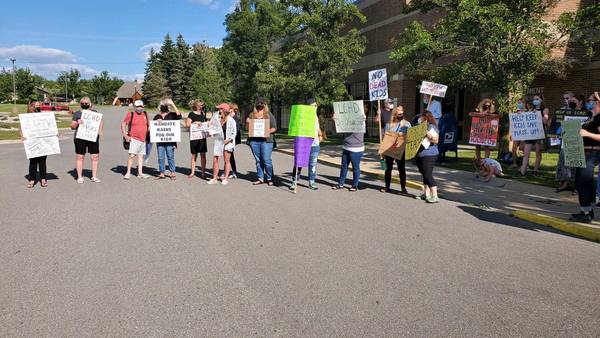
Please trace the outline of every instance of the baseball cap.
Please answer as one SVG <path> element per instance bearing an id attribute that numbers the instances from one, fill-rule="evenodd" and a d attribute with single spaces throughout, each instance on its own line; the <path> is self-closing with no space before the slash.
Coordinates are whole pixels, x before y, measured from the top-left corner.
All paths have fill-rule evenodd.
<path id="1" fill-rule="evenodd" d="M 142 100 L 137 100 L 134 102 L 134 106 L 136 107 L 140 107 L 138 106 L 144 107 L 144 104 Z"/>
<path id="2" fill-rule="evenodd" d="M 217 109 L 229 110 L 230 108 L 230 106 L 226 103 L 222 103 L 216 106 Z"/>
<path id="3" fill-rule="evenodd" d="M 388 98 L 383 102 L 388 103 L 392 103 L 393 105 L 393 100 L 390 98 Z"/>

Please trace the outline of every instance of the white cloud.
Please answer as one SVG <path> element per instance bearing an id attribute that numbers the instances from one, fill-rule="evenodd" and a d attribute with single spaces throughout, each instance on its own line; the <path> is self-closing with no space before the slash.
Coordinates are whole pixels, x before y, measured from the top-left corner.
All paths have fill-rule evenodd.
<path id="1" fill-rule="evenodd" d="M 153 48 L 155 52 L 158 52 L 160 49 L 162 45 L 160 43 L 156 42 L 152 42 L 145 45 L 140 48 L 139 51 L 141 53 L 141 57 L 145 60 L 147 60 L 149 58 L 150 54 L 150 50 Z"/>
<path id="2" fill-rule="evenodd" d="M 210 9 L 215 9 L 219 7 L 220 6 L 220 2 L 216 0 L 188 0 L 189 3 L 196 4 L 204 6 L 206 6 Z"/>
<path id="3" fill-rule="evenodd" d="M 81 74 L 82 78 L 89 78 L 101 73 L 95 69 L 85 65 L 68 63 L 53 63 L 39 64 L 35 64 L 29 64 L 28 67 L 31 71 L 35 73 L 43 76 L 47 78 L 53 78 L 57 77 L 59 73 L 65 71 L 69 71 L 72 69 L 77 69 Z"/>
<path id="4" fill-rule="evenodd" d="M 124 81 L 132 81 L 136 80 L 139 82 L 143 82 L 144 76 L 144 74 L 143 73 L 139 74 L 135 74 L 119 75 L 115 75 L 120 78 Z"/>
<path id="5" fill-rule="evenodd" d="M 17 59 L 17 62 L 36 62 L 47 63 L 76 62 L 77 60 L 75 55 L 67 51 L 53 48 L 46 48 L 35 45 L 19 45 L 12 47 L 0 47 L 0 58 L 4 59 L 11 58 Z"/>

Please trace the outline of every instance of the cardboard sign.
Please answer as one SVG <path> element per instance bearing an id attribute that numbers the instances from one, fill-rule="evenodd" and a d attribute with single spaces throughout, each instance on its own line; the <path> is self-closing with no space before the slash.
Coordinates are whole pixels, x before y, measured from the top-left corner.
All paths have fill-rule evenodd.
<path id="1" fill-rule="evenodd" d="M 407 129 L 407 133 L 405 139 L 405 159 L 409 160 L 415 157 L 419 149 L 424 138 L 426 137 L 428 124 L 426 123 L 421 123 L 421 124 Z"/>
<path id="2" fill-rule="evenodd" d="M 430 95 L 440 97 L 445 97 L 446 92 L 448 88 L 448 86 L 431 82 L 423 81 L 421 85 L 420 92 L 422 94 Z"/>
<path id="3" fill-rule="evenodd" d="M 58 130 L 56 122 L 55 115 L 53 112 L 47 112 L 43 113 L 39 112 L 40 113 L 35 113 L 19 114 L 20 125 L 23 137 L 28 139 L 42 137 L 55 136 L 58 134 Z"/>
<path id="4" fill-rule="evenodd" d="M 294 166 L 298 168 L 307 167 L 309 166 L 309 162 L 311 150 L 311 147 L 313 142 L 313 138 L 307 137 L 296 137 L 294 141 Z"/>
<path id="5" fill-rule="evenodd" d="M 364 107 L 362 99 L 357 101 L 352 101 L 334 102 L 333 106 L 335 114 L 335 125 L 337 133 L 366 133 L 366 126 L 364 112 Z"/>
<path id="6" fill-rule="evenodd" d="M 383 69 L 376 70 L 368 72 L 369 82 L 369 89 L 370 101 L 383 100 L 388 98 L 388 92 L 387 73 L 385 68 Z"/>
<path id="7" fill-rule="evenodd" d="M 564 121 L 566 116 L 573 117 L 577 117 L 581 119 L 587 120 L 589 117 L 588 112 L 583 110 L 575 109 L 560 109 L 555 111 L 554 115 L 556 120 L 559 121 Z"/>
<path id="8" fill-rule="evenodd" d="M 96 142 L 100 128 L 101 123 L 102 119 L 102 114 L 88 110 L 82 110 L 81 119 L 84 123 L 79 125 L 77 129 L 76 138 L 93 142 Z"/>
<path id="9" fill-rule="evenodd" d="M 180 120 L 155 120 L 150 122 L 150 137 L 151 143 L 179 142 L 181 141 L 181 135 Z"/>
<path id="10" fill-rule="evenodd" d="M 55 136 L 42 137 L 32 138 L 27 138 L 24 142 L 25 151 L 27 159 L 51 155 L 60 154 L 60 147 L 58 138 L 55 134 Z"/>
<path id="11" fill-rule="evenodd" d="M 305 105 L 293 105 L 291 109 L 291 114 L 289 126 L 288 131 L 288 136 L 295 136 L 310 137 L 314 138 L 316 134 L 316 128 L 315 123 L 317 107 L 313 106 Z"/>
<path id="12" fill-rule="evenodd" d="M 585 168 L 586 166 L 583 138 L 580 134 L 581 126 L 581 122 L 577 120 L 566 120 L 562 122 L 562 138 L 565 166 L 577 168 Z"/>
<path id="13" fill-rule="evenodd" d="M 510 113 L 509 116 L 510 128 L 512 140 L 516 141 L 537 140 L 546 138 L 545 137 L 542 117 L 539 112 L 526 112 L 522 113 Z"/>
<path id="14" fill-rule="evenodd" d="M 202 122 L 198 123 L 192 123 L 190 126 L 190 140 L 198 140 L 207 138 L 209 135 L 209 122 Z"/>
<path id="15" fill-rule="evenodd" d="M 270 135 L 270 120 L 268 119 L 250 119 L 249 122 L 249 137 L 251 137 L 268 138 Z"/>
<path id="16" fill-rule="evenodd" d="M 473 116 L 471 126 L 469 142 L 470 144 L 488 146 L 496 146 L 499 126 L 499 116 Z"/>
<path id="17" fill-rule="evenodd" d="M 402 133 L 398 133 L 391 131 L 387 131 L 384 136 L 382 141 L 380 144 L 378 153 L 381 155 L 388 156 L 400 160 L 405 152 L 405 135 Z"/>

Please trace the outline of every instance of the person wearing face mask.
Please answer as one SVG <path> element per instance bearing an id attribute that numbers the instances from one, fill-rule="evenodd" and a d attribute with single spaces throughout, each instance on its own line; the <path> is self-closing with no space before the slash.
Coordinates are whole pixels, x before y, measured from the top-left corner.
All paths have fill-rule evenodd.
<path id="1" fill-rule="evenodd" d="M 580 134 L 583 138 L 586 164 L 586 168 L 576 168 L 575 175 L 575 184 L 577 189 L 580 207 L 581 211 L 576 214 L 572 214 L 570 220 L 578 222 L 591 223 L 594 218 L 594 212 L 593 208 L 596 197 L 596 184 L 594 184 L 594 172 L 600 161 L 600 105 L 597 103 L 600 102 L 600 95 L 596 91 L 592 99 L 596 102 L 593 108 L 591 119 L 582 125 Z"/>
<path id="2" fill-rule="evenodd" d="M 379 123 L 380 121 L 381 123 L 381 135 L 385 134 L 384 129 L 386 124 L 390 121 L 392 116 L 392 112 L 394 108 L 393 100 L 389 98 L 384 101 L 384 108 L 382 111 L 378 110 L 377 114 L 375 117 L 375 122 Z"/>
<path id="3" fill-rule="evenodd" d="M 191 178 L 195 177 L 196 161 L 199 153 L 201 161 L 201 178 L 206 178 L 206 159 L 207 145 L 205 137 L 204 139 L 194 140 L 190 140 L 191 162 L 191 172 L 188 177 Z M 205 103 L 199 100 L 195 100 L 191 102 L 190 106 L 192 110 L 188 115 L 185 122 L 188 129 L 193 124 L 199 125 L 202 123 L 207 121 L 205 110 Z"/>
<path id="4" fill-rule="evenodd" d="M 476 116 L 482 117 L 487 116 L 496 116 L 498 115 L 495 109 L 495 106 L 492 100 L 488 98 L 486 98 L 479 103 L 477 110 L 477 112 L 468 114 L 473 117 Z M 475 161 L 478 162 L 481 160 L 481 151 L 482 145 L 475 145 Z M 491 150 L 490 146 L 483 146 L 485 159 L 490 157 Z"/>
<path id="5" fill-rule="evenodd" d="M 525 176 L 529 167 L 529 163 L 530 153 L 533 147 L 535 147 L 535 152 L 536 156 L 534 168 L 533 173 L 532 171 L 533 176 L 537 176 L 538 171 L 541 164 L 542 158 L 542 146 L 545 139 L 544 134 L 543 137 L 539 139 L 535 140 L 530 140 L 524 141 L 524 151 L 523 162 L 519 173 L 521 176 Z M 544 106 L 542 98 L 540 95 L 534 95 L 533 97 L 531 109 L 527 110 L 530 112 L 536 112 L 541 115 L 544 127 L 549 127 L 549 109 Z"/>
<path id="6" fill-rule="evenodd" d="M 318 161 L 318 157 L 320 150 L 320 143 L 323 139 L 323 134 L 319 122 L 319 117 L 315 115 L 315 133 L 311 147 L 309 158 L 308 173 L 309 188 L 312 190 L 317 190 L 318 188 L 316 181 L 317 172 L 316 171 Z M 301 175 L 302 168 L 294 166 L 292 172 L 292 182 L 290 186 L 289 185 L 289 190 L 296 190 L 297 186 L 296 178 L 300 179 Z M 311 105 L 317 107 L 316 99 L 310 99 L 306 101 L 306 104 Z"/>
<path id="7" fill-rule="evenodd" d="M 236 125 L 235 145 L 241 144 L 241 134 L 240 125 L 241 121 L 239 115 L 239 108 L 237 104 L 233 103 L 229 103 L 230 111 L 230 116 L 234 121 Z M 234 149 L 232 149 L 230 159 L 231 169 L 231 173 L 228 178 L 237 178 L 237 165 L 235 159 L 235 154 Z M 224 173 L 220 178 L 225 179 Z M 225 172 L 225 167 L 222 171 Z"/>
<path id="8" fill-rule="evenodd" d="M 137 177 L 145 179 L 149 178 L 149 175 L 143 173 L 143 166 L 144 156 L 146 153 L 146 146 L 149 130 L 149 122 L 147 114 L 144 108 L 144 104 L 142 100 L 136 100 L 134 103 L 135 110 L 126 114 L 121 124 L 121 130 L 124 140 L 129 143 L 127 167 L 127 170 L 123 178 L 129 180 L 131 176 L 131 169 L 134 157 L 137 157 L 137 165 L 138 173 Z"/>
<path id="9" fill-rule="evenodd" d="M 169 177 L 172 181 L 176 179 L 175 170 L 176 170 L 175 159 L 175 150 L 178 145 L 174 142 L 163 142 L 161 143 L 156 143 L 157 147 L 159 171 L 159 176 L 155 179 L 165 179 L 165 156 L 167 161 L 170 173 Z M 181 114 L 171 98 L 164 98 L 160 101 L 159 108 L 160 112 L 155 116 L 153 120 L 181 120 Z M 174 111 L 170 111 L 170 107 L 172 107 Z"/>
<path id="10" fill-rule="evenodd" d="M 380 189 L 381 192 L 390 192 L 391 181 L 394 161 L 396 163 L 399 174 L 401 190 L 401 194 L 408 194 L 406 187 L 406 181 L 405 158 L 404 153 L 401 159 L 395 159 L 389 156 L 385 156 L 386 165 L 385 176 L 384 174 L 385 187 Z M 385 125 L 384 132 L 390 131 L 406 134 L 407 129 L 411 127 L 411 123 L 404 119 L 404 113 L 403 106 L 399 106 L 394 110 L 391 121 Z"/>
<path id="11" fill-rule="evenodd" d="M 275 117 L 269 110 L 265 100 L 260 97 L 256 102 L 253 111 L 250 116 L 246 121 L 246 128 L 249 130 L 250 119 L 269 119 L 270 127 L 270 133 L 269 137 L 253 137 L 248 139 L 256 163 L 257 175 L 257 180 L 253 182 L 253 185 L 259 185 L 266 182 L 269 186 L 273 186 L 273 170 L 272 155 L 274 138 L 274 134 L 277 129 L 277 123 Z"/>
<path id="12" fill-rule="evenodd" d="M 557 162 L 557 167 L 556 172 L 555 179 L 559 184 L 555 191 L 559 193 L 568 189 L 569 189 L 569 184 L 573 182 L 574 176 L 574 168 L 568 167 L 565 165 L 564 158 L 564 150 L 561 143 L 559 155 Z M 560 109 L 581 109 L 581 104 L 578 104 L 578 100 L 576 96 L 571 92 L 567 92 L 563 94 L 563 102 Z M 554 125 L 558 124 L 555 117 L 553 117 L 549 125 Z M 560 134 L 560 128 L 559 126 L 556 133 Z"/>
<path id="13" fill-rule="evenodd" d="M 436 120 L 439 126 L 439 120 L 441 119 L 442 115 L 442 109 L 441 102 L 436 98 L 432 96 L 423 94 L 423 103 L 428 106 L 426 106 L 426 110 L 431 112 L 433 116 Z"/>
<path id="14" fill-rule="evenodd" d="M 97 175 L 99 160 L 99 140 L 103 130 L 103 120 L 101 120 L 98 136 L 95 142 L 74 138 L 76 157 L 76 163 L 77 183 L 81 184 L 84 183 L 83 174 L 83 163 L 85 158 L 85 154 L 89 153 L 91 157 L 92 167 L 92 174 L 91 181 L 95 183 L 99 183 L 101 182 Z M 82 110 L 91 110 L 91 100 L 87 96 L 80 99 L 80 105 L 81 109 L 73 113 L 72 121 L 70 126 L 71 130 L 75 130 L 75 135 L 77 135 L 78 126 L 83 124 L 82 118 Z"/>
<path id="15" fill-rule="evenodd" d="M 436 182 L 433 176 L 433 170 L 439 153 L 437 145 L 439 138 L 439 131 L 437 127 L 437 123 L 431 112 L 427 111 L 421 114 L 418 122 L 428 124 L 426 137 L 423 139 L 428 141 L 429 145 L 427 148 L 422 144 L 419 149 L 416 158 L 417 166 L 419 171 L 423 177 L 423 194 L 416 199 L 424 200 L 428 203 L 438 203 L 439 201 Z"/>
<path id="16" fill-rule="evenodd" d="M 41 157 L 29 158 L 29 171 L 27 188 L 33 188 L 35 184 L 38 170 L 39 167 L 40 183 L 41 187 L 47 187 L 47 168 L 46 164 L 47 156 L 39 156 Z M 41 105 L 39 102 L 35 102 L 32 113 L 37 113 L 41 112 Z M 21 141 L 26 141 L 26 139 L 23 135 L 21 130 L 19 130 Z"/>
<path id="17" fill-rule="evenodd" d="M 512 147 L 511 151 L 512 155 L 512 163 L 511 168 L 515 169 L 518 168 L 518 162 L 517 164 L 518 156 L 518 150 L 522 143 L 521 141 L 517 141 L 513 140 L 512 143 Z M 525 102 L 523 98 L 519 98 L 516 105 L 516 113 L 519 114 L 525 112 Z"/>
<path id="18" fill-rule="evenodd" d="M 569 104 L 571 100 L 571 99 L 574 95 L 575 94 L 571 91 L 567 91 L 563 93 L 562 98 L 560 109 L 569 109 Z"/>

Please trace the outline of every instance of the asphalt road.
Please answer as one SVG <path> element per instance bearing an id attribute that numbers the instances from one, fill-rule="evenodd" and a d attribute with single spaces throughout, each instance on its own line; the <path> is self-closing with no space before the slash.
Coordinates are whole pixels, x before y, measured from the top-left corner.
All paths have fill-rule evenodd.
<path id="1" fill-rule="evenodd" d="M 334 191 L 328 189 L 340 170 L 325 166 L 318 167 L 320 189 L 314 192 L 302 187 L 295 196 L 283 184 L 288 181 L 293 158 L 274 152 L 274 165 L 282 185 L 274 187 L 250 185 L 255 167 L 247 145 L 240 145 L 235 153 L 242 176 L 227 186 L 210 186 L 200 179 L 188 180 L 189 150 L 186 134 L 175 155 L 180 173 L 177 180 L 123 180 L 122 171 L 127 159 L 117 129 L 124 110 L 104 109 L 106 126 L 101 143 L 100 185 L 87 180 L 79 186 L 71 175 L 75 159 L 72 138 L 61 142 L 62 155 L 48 157 L 48 170 L 55 176 L 46 188 L 25 189 L 27 164 L 22 144 L 0 145 L 1 224 L 0 229 L 0 337 L 175 336 L 282 336 L 287 337 L 360 336 L 600 336 L 600 245 L 499 214 L 445 200 L 435 206 L 403 196 L 379 193 L 381 183 L 365 177 L 360 192 Z M 149 164 L 157 168 L 155 150 Z"/>

